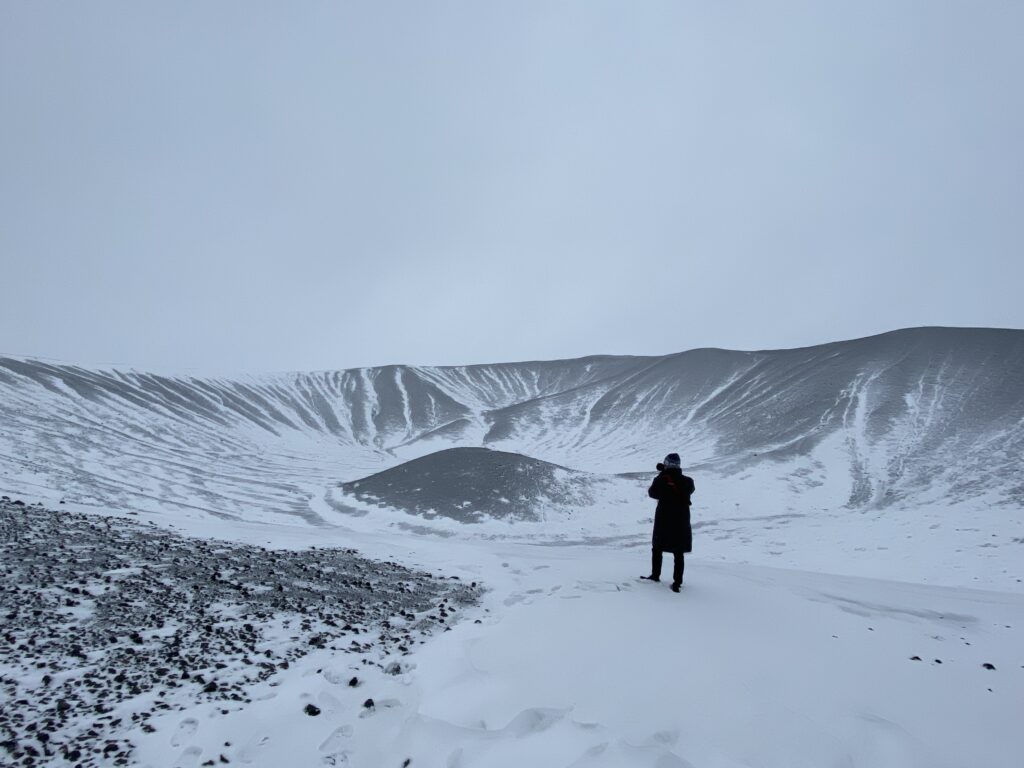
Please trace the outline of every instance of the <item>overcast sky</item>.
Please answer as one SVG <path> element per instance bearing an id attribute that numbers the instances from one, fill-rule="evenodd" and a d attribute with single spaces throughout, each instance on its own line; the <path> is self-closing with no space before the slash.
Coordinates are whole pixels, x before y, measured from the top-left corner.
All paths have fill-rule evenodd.
<path id="1" fill-rule="evenodd" d="M 753 349 L 804 345 L 916 325 L 1024 326 L 1024 3 L 1014 2 L 557 2 L 59 2 L 0 0 L 0 352 L 162 370 L 259 371 L 339 368 L 392 363 L 444 364 L 568 357 L 597 353 L 660 354 L 701 346 Z"/>

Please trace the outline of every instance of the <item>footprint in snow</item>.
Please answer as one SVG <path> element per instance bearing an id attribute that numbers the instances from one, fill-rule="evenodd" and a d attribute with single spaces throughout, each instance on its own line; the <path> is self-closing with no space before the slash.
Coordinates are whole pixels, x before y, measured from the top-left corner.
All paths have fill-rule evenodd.
<path id="1" fill-rule="evenodd" d="M 581 592 L 597 592 L 601 593 L 625 591 L 633 588 L 634 584 L 629 581 L 598 581 L 594 582 L 576 582 L 574 589 Z"/>
<path id="2" fill-rule="evenodd" d="M 680 735 L 679 730 L 665 730 L 653 733 L 647 740 L 646 744 L 653 746 L 672 747 L 678 742 Z"/>
<path id="3" fill-rule="evenodd" d="M 338 727 L 323 741 L 319 747 L 319 751 L 333 753 L 337 752 L 347 739 L 351 738 L 354 732 L 353 726 L 347 724 Z"/>
<path id="4" fill-rule="evenodd" d="M 173 768 L 193 768 L 197 766 L 202 753 L 201 747 L 191 746 L 184 750 L 175 763 Z"/>
<path id="5" fill-rule="evenodd" d="M 192 736 L 196 733 L 199 723 L 195 718 L 185 718 L 179 725 L 171 739 L 171 746 L 176 747 L 180 746 Z"/>
<path id="6" fill-rule="evenodd" d="M 254 764 L 257 760 L 258 754 L 258 750 L 266 745 L 270 740 L 269 736 L 264 735 L 260 737 L 254 737 L 245 745 L 239 751 L 239 759 L 242 764 Z"/>
<path id="7" fill-rule="evenodd" d="M 342 707 L 341 701 L 331 693 L 324 691 L 319 694 L 318 700 L 322 709 L 330 711 L 335 711 Z"/>
<path id="8" fill-rule="evenodd" d="M 569 710 L 537 707 L 523 710 L 503 729 L 505 733 L 519 738 L 546 731 L 565 718 Z"/>

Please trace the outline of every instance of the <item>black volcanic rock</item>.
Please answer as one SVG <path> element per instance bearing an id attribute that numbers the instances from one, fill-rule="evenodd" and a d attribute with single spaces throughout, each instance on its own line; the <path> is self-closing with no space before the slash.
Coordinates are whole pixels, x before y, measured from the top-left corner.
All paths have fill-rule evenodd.
<path id="1" fill-rule="evenodd" d="M 36 734 L 43 745 L 64 755 L 102 753 L 127 761 L 132 749 L 130 742 L 103 738 L 104 730 L 122 722 L 112 714 L 120 703 L 132 700 L 132 722 L 148 719 L 153 712 L 201 700 L 243 702 L 248 687 L 271 677 L 313 649 L 306 637 L 317 637 L 316 647 L 326 647 L 346 634 L 339 625 L 383 628 L 412 615 L 417 639 L 443 624 L 431 615 L 440 601 L 462 605 L 475 601 L 480 590 L 391 563 L 379 563 L 358 556 L 353 550 L 321 548 L 282 552 L 228 542 L 189 538 L 150 526 L 100 516 L 60 512 L 0 500 L 0 559 L 6 576 L 0 583 L 0 613 L 4 618 L 5 642 L 0 643 L 0 700 L 14 705 L 0 708 L 0 761 Z M 373 642 L 343 652 L 376 651 L 386 656 L 402 650 L 402 641 L 385 632 Z M 291 641 L 275 639 L 272 649 L 256 649 L 281 625 L 294 629 Z M 288 587 L 282 595 L 267 588 L 269 578 Z M 69 606 L 66 594 L 81 598 Z M 252 585 L 252 590 L 239 591 L 238 584 Z M 182 688 L 182 679 L 196 684 Z"/>

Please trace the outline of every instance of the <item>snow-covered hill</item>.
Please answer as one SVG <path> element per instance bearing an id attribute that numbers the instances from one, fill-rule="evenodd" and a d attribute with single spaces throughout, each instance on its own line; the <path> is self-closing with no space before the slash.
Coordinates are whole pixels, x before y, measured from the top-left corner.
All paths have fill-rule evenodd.
<path id="1" fill-rule="evenodd" d="M 325 489 L 451 447 L 489 447 L 583 471 L 613 473 L 645 471 L 666 452 L 677 449 L 693 471 L 724 480 L 726 506 L 744 502 L 737 478 L 752 477 L 772 504 L 880 509 L 978 501 L 1015 507 L 1024 504 L 1024 482 L 1016 468 L 1024 449 L 1024 330 L 920 328 L 803 349 L 755 352 L 701 349 L 658 358 L 594 357 L 577 360 L 436 368 L 399 366 L 331 372 L 270 375 L 227 380 L 96 370 L 0 357 L 0 489 L 93 503 L 264 520 L 292 514 L 316 523 Z"/>

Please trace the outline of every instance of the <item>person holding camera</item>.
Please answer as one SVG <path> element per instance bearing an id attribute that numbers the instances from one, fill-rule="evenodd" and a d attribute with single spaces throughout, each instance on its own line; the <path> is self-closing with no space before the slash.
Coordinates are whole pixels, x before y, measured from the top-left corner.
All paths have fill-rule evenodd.
<path id="1" fill-rule="evenodd" d="M 674 557 L 673 580 L 671 586 L 672 591 L 680 592 L 684 569 L 684 554 L 692 551 L 692 532 L 690 516 L 691 496 L 695 490 L 694 480 L 682 473 L 679 454 L 669 453 L 663 463 L 657 464 L 658 475 L 648 490 L 649 497 L 657 500 L 652 541 L 652 565 L 651 574 L 642 578 L 659 583 L 663 552 L 672 552 Z"/>

